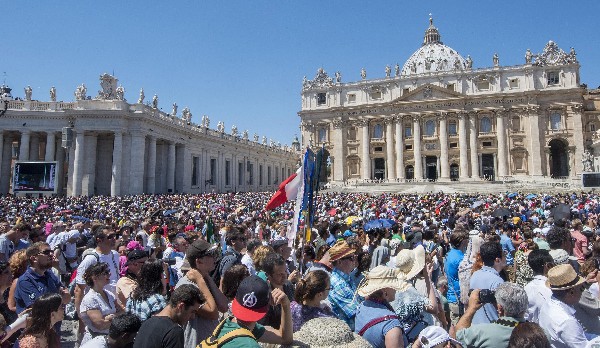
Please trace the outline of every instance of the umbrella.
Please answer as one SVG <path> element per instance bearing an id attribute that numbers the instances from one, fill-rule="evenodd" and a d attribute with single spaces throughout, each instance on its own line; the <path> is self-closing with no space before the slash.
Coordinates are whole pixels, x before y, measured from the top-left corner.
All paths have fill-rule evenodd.
<path id="1" fill-rule="evenodd" d="M 365 231 L 366 231 L 377 228 L 389 228 L 393 227 L 396 223 L 396 222 L 390 219 L 375 219 L 377 220 L 372 220 L 365 223 L 363 227 Z"/>
<path id="2" fill-rule="evenodd" d="M 62 210 L 58 213 L 61 214 L 72 214 L 73 212 L 72 210 L 66 209 L 64 210 Z"/>
<path id="3" fill-rule="evenodd" d="M 360 220 L 361 218 L 358 216 L 350 216 L 346 218 L 345 222 L 350 225 L 356 220 Z"/>
<path id="4" fill-rule="evenodd" d="M 570 207 L 566 204 L 562 203 L 557 206 L 551 209 L 551 216 L 553 216 L 555 220 L 558 219 L 563 219 L 561 218 L 569 219 L 570 217 L 571 212 Z"/>
<path id="5" fill-rule="evenodd" d="M 508 195 L 507 197 L 512 199 L 513 198 L 514 198 L 519 194 L 515 192 L 509 194 Z"/>
<path id="6" fill-rule="evenodd" d="M 510 209 L 503 207 L 499 207 L 501 208 L 497 208 L 491 215 L 491 216 L 496 217 L 502 217 L 507 216 L 509 217 L 513 215 L 513 213 Z"/>
<path id="7" fill-rule="evenodd" d="M 35 209 L 38 211 L 45 209 L 49 207 L 50 206 L 46 204 L 42 204 L 44 205 L 41 205 Z"/>
<path id="8" fill-rule="evenodd" d="M 485 203 L 483 200 L 480 200 L 475 202 L 471 205 L 471 209 L 475 209 L 479 207 Z"/>
<path id="9" fill-rule="evenodd" d="M 331 216 L 335 216 L 337 213 L 337 209 L 335 208 L 331 208 L 328 212 L 329 215 Z"/>
<path id="10" fill-rule="evenodd" d="M 78 221 L 85 222 L 89 222 L 92 221 L 88 218 L 81 216 L 75 215 L 74 214 L 71 218 Z"/>
<path id="11" fill-rule="evenodd" d="M 525 197 L 527 199 L 532 199 L 537 198 L 537 195 L 535 194 L 530 194 Z"/>
<path id="12" fill-rule="evenodd" d="M 177 209 L 169 209 L 171 210 L 166 210 L 163 212 L 163 216 L 170 216 L 177 212 Z"/>

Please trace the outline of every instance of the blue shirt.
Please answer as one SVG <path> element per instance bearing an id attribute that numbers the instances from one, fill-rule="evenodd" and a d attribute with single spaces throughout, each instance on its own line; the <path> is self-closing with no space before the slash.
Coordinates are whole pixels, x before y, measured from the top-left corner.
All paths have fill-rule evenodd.
<path id="1" fill-rule="evenodd" d="M 515 250 L 514 246 L 513 246 L 511 238 L 504 234 L 501 234 L 500 239 L 500 241 L 503 251 L 506 251 L 507 255 L 506 256 L 506 261 L 507 265 L 512 265 L 514 264 L 514 260 L 513 253 Z"/>
<path id="2" fill-rule="evenodd" d="M 368 300 L 365 300 L 358 308 L 356 312 L 355 331 L 357 333 L 365 327 L 368 323 L 374 319 L 390 315 L 395 315 L 395 313 L 389 309 L 383 304 Z M 364 332 L 363 337 L 365 339 L 375 348 L 385 348 L 385 336 L 388 332 L 396 327 L 403 327 L 398 319 L 390 319 L 374 325 L 369 328 Z"/>
<path id="3" fill-rule="evenodd" d="M 15 291 L 16 309 L 17 315 L 32 305 L 35 300 L 45 293 L 60 293 L 61 285 L 60 281 L 52 271 L 48 270 L 45 271 L 44 275 L 37 274 L 32 268 L 28 268 L 24 274 L 20 277 L 19 277 Z"/>
<path id="4" fill-rule="evenodd" d="M 464 257 L 464 253 L 458 249 L 452 248 L 448 253 L 446 257 L 445 267 L 445 271 L 448 283 L 447 299 L 449 303 L 459 303 L 458 299 L 460 298 L 460 287 L 458 273 L 458 268 L 460 263 Z"/>
<path id="5" fill-rule="evenodd" d="M 501 284 L 505 281 L 500 277 L 498 272 L 493 268 L 484 265 L 481 269 L 473 273 L 470 280 L 470 289 L 487 289 L 494 290 Z M 495 305 L 488 303 L 478 309 L 472 321 L 472 325 L 479 324 L 490 323 L 490 322 L 498 319 L 498 314 Z"/>
<path id="6" fill-rule="evenodd" d="M 354 329 L 354 320 L 356 312 L 357 303 L 354 299 L 356 287 L 349 275 L 335 268 L 331 271 L 330 286 L 330 291 L 328 297 L 330 303 L 333 311 L 337 318 L 345 321 L 349 325 L 351 329 Z"/>

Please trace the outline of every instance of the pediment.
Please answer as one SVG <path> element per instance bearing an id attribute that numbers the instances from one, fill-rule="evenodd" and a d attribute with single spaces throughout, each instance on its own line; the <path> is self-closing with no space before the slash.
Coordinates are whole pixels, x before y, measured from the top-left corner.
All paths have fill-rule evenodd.
<path id="1" fill-rule="evenodd" d="M 445 99 L 461 97 L 463 96 L 462 94 L 448 89 L 431 84 L 427 84 L 418 87 L 406 94 L 394 100 L 397 101 L 427 101 L 441 99 Z"/>

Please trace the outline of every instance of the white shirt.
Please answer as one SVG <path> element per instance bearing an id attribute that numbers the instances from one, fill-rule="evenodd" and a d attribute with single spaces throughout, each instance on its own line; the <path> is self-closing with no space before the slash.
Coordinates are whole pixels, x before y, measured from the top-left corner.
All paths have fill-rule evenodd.
<path id="1" fill-rule="evenodd" d="M 552 297 L 540 311 L 539 320 L 539 324 L 546 333 L 553 348 L 585 348 L 588 342 L 581 324 L 574 317 L 575 312 L 574 308 Z"/>
<path id="2" fill-rule="evenodd" d="M 107 348 L 108 346 L 105 336 L 98 336 L 94 338 L 81 345 L 80 348 Z"/>
<path id="3" fill-rule="evenodd" d="M 86 284 L 83 276 L 86 270 L 91 266 L 98 262 L 102 262 L 107 263 L 110 271 L 110 282 L 103 288 L 112 293 L 116 293 L 116 284 L 119 278 L 119 255 L 116 251 L 112 250 L 109 254 L 102 254 L 97 251 L 93 251 L 99 255 L 99 260 L 93 255 L 87 255 L 82 261 L 78 267 L 77 272 L 76 280 L 76 284 L 80 285 L 84 285 Z"/>
<path id="4" fill-rule="evenodd" d="M 242 256 L 241 263 L 247 267 L 250 275 L 255 275 L 256 273 L 253 262 L 251 258 L 248 254 L 245 254 Z"/>
<path id="5" fill-rule="evenodd" d="M 546 305 L 546 304 L 552 296 L 552 292 L 545 284 L 547 277 L 541 275 L 537 275 L 527 284 L 524 289 L 525 289 L 529 303 L 528 308 L 528 321 L 536 323 L 539 323 L 539 317 L 542 307 Z"/>

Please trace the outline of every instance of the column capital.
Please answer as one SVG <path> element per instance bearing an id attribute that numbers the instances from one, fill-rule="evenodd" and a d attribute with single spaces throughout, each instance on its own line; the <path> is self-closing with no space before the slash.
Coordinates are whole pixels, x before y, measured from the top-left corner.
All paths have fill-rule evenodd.
<path id="1" fill-rule="evenodd" d="M 584 110 L 584 105 L 582 104 L 576 104 L 571 106 L 571 111 L 575 113 L 582 113 Z"/>
<path id="2" fill-rule="evenodd" d="M 356 125 L 359 127 L 368 127 L 369 125 L 370 120 L 368 119 L 360 119 L 356 121 Z"/>
<path id="3" fill-rule="evenodd" d="M 496 116 L 496 117 L 503 118 L 508 115 L 508 110 L 507 110 L 503 108 L 499 108 L 499 109 L 492 110 Z"/>
<path id="4" fill-rule="evenodd" d="M 463 119 L 463 120 L 467 118 L 472 112 L 472 111 L 470 112 L 465 110 L 461 110 L 457 112 L 456 113 L 456 114 L 459 119 Z"/>
<path id="5" fill-rule="evenodd" d="M 394 124 L 394 117 L 387 117 L 383 119 L 383 123 L 386 125 L 390 125 Z"/>
<path id="6" fill-rule="evenodd" d="M 411 119 L 412 117 L 413 122 L 420 122 L 420 121 L 423 116 L 422 114 L 411 114 Z"/>
<path id="7" fill-rule="evenodd" d="M 333 119 L 331 123 L 334 129 L 341 129 L 345 128 L 346 124 L 346 123 L 344 120 L 340 119 Z"/>
<path id="8" fill-rule="evenodd" d="M 525 113 L 531 115 L 537 115 L 541 109 L 539 105 L 530 105 L 526 107 L 525 106 L 522 110 L 524 114 Z"/>
<path id="9" fill-rule="evenodd" d="M 440 121 L 445 120 L 443 121 L 447 120 L 448 114 L 448 112 L 446 112 L 442 111 L 444 112 L 439 112 L 437 116 L 437 120 Z"/>

